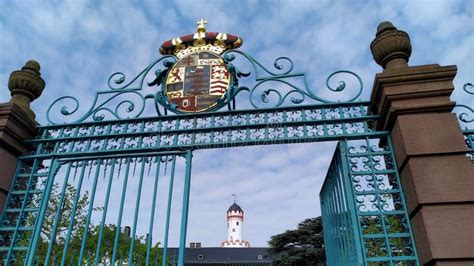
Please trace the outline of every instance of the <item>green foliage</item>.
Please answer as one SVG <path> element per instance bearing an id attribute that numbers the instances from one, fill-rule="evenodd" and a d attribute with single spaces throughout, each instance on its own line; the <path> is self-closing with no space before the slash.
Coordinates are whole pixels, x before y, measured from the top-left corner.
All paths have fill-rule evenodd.
<path id="1" fill-rule="evenodd" d="M 62 203 L 60 207 L 61 197 L 61 192 L 56 183 L 52 188 L 51 193 L 35 255 L 35 261 L 41 265 L 45 261 L 53 232 L 55 235 L 53 239 L 52 248 L 50 255 L 50 263 L 60 263 L 64 254 L 68 232 L 70 236 L 69 244 L 66 255 L 66 264 L 71 264 L 78 261 L 84 236 L 88 210 L 90 201 L 88 191 L 86 191 L 79 197 L 77 203 L 76 210 L 73 214 L 74 203 L 76 199 L 77 190 L 74 186 L 67 184 Z M 102 237 L 100 243 L 99 262 L 109 265 L 113 254 L 115 239 L 117 232 L 117 226 L 110 224 L 102 226 Z M 99 237 L 101 229 L 101 225 L 94 225 L 91 223 L 88 228 L 83 257 L 83 262 L 88 263 L 95 262 L 96 252 L 99 245 Z M 130 247 L 132 239 L 120 230 L 118 240 L 116 247 L 116 260 L 126 263 L 128 262 Z M 147 242 L 144 236 L 135 236 L 132 258 L 133 264 L 138 264 L 143 263 L 146 258 Z M 162 250 L 159 246 L 159 242 L 150 248 L 150 260 L 161 264 L 162 256 Z M 20 241 L 24 242 L 21 246 L 29 246 L 29 241 L 31 241 L 31 232 Z M 74 216 L 74 221 L 72 225 L 72 230 L 69 231 L 70 221 Z M 40 202 L 38 200 L 32 203 L 35 207 L 39 207 Z M 18 259 L 15 264 L 23 265 L 23 259 Z M 33 224 L 33 216 L 25 223 Z M 94 212 L 103 210 L 103 208 L 93 208 Z M 59 207 L 61 210 L 58 220 L 57 216 Z M 54 231 L 55 226 L 58 228 Z"/>
<path id="2" fill-rule="evenodd" d="M 390 234 L 404 233 L 408 232 L 405 220 L 404 222 L 404 216 L 400 215 L 383 215 L 383 219 L 377 215 L 367 216 L 362 218 L 362 231 L 365 236 L 364 241 L 365 251 L 368 257 L 383 257 L 388 256 L 388 250 L 390 249 L 391 254 L 395 256 L 412 256 L 409 238 L 403 237 L 390 237 Z M 387 247 L 387 243 L 385 237 L 383 237 L 384 233 L 384 226 L 388 236 L 388 243 L 389 247 Z M 373 237 L 368 237 L 371 235 L 376 235 Z"/>
<path id="3" fill-rule="evenodd" d="M 270 246 L 269 257 L 273 259 L 273 265 L 299 265 L 303 266 L 308 265 L 324 265 L 325 261 L 324 242 L 323 235 L 322 220 L 320 216 L 315 218 L 307 219 L 299 224 L 296 230 L 287 230 L 286 232 L 272 236 L 270 241 L 268 242 Z"/>

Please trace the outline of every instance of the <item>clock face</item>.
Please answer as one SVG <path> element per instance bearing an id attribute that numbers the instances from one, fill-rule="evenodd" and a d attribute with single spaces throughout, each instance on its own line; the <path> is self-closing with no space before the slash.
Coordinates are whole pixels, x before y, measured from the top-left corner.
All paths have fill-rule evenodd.
<path id="1" fill-rule="evenodd" d="M 206 51 L 199 51 L 187 55 L 180 59 L 171 69 L 168 74 L 166 79 L 165 92 L 169 102 L 176 105 L 176 109 L 181 112 L 201 112 L 209 110 L 216 106 L 218 100 L 224 98 L 230 84 L 230 76 L 224 61 L 220 56 L 212 52 Z"/>

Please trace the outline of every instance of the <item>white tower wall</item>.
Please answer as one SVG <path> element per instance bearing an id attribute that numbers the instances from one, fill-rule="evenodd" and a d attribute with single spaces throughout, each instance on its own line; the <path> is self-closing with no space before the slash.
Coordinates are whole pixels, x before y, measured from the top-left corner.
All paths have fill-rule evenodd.
<path id="1" fill-rule="evenodd" d="M 230 241 L 243 240 L 243 232 L 242 228 L 243 224 L 243 215 L 239 216 L 232 216 L 228 217 L 227 222 L 228 220 L 228 235 L 227 240 Z"/>
<path id="2" fill-rule="evenodd" d="M 228 225 L 227 234 L 227 240 L 222 242 L 221 247 L 250 247 L 250 243 L 243 239 L 243 229 L 244 213 L 237 204 L 237 208 L 234 210 L 229 210 L 227 213 L 227 221 Z"/>

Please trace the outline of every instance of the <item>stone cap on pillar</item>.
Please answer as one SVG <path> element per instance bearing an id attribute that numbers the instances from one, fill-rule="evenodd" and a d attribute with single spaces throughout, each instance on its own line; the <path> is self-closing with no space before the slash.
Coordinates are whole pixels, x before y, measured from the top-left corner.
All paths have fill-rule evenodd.
<path id="1" fill-rule="evenodd" d="M 40 96 L 45 87 L 45 83 L 41 76 L 40 69 L 40 65 L 37 61 L 31 60 L 26 62 L 22 69 L 14 71 L 10 74 L 8 85 L 12 97 L 10 103 L 18 105 L 28 116 L 30 119 L 34 120 L 35 116 L 34 112 L 30 109 L 30 103 L 36 99 Z"/>
<path id="2" fill-rule="evenodd" d="M 409 67 L 395 71 L 385 72 L 377 74 L 375 78 L 370 99 L 373 113 L 382 115 L 385 119 L 375 122 L 374 127 L 378 130 L 391 130 L 396 117 L 401 114 L 429 112 L 451 112 L 456 104 L 449 98 L 454 88 L 453 81 L 458 69 L 455 65 L 447 66 L 441 66 L 437 64 Z"/>
<path id="3" fill-rule="evenodd" d="M 0 146 L 16 156 L 27 154 L 31 151 L 31 147 L 24 140 L 33 139 L 37 134 L 37 123 L 28 116 L 18 105 L 10 103 L 2 103 L 0 106 Z"/>

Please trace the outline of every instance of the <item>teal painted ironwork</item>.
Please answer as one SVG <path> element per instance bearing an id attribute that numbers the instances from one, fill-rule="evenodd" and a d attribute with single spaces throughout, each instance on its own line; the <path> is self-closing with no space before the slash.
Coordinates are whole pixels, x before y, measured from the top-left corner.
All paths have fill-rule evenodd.
<path id="1" fill-rule="evenodd" d="M 58 208 L 55 216 L 53 229 L 49 241 L 48 249 L 44 263 L 46 265 L 50 262 L 50 258 L 54 244 L 54 240 L 56 237 L 58 227 L 62 211 L 62 208 Z M 59 206 L 62 206 L 64 201 L 65 196 L 67 187 L 67 185 L 66 185 L 68 181 L 71 169 L 71 165 L 68 165 L 62 191 L 60 197 Z"/>
<path id="2" fill-rule="evenodd" d="M 157 194 L 159 177 L 160 167 L 161 164 L 158 164 L 157 166 L 153 188 L 152 204 L 150 218 L 148 236 L 146 246 L 146 266 L 148 266 L 150 262 L 151 244 L 152 244 L 153 228 L 155 215 L 155 211 L 157 199 Z M 161 157 L 157 157 L 158 162 L 161 161 Z"/>
<path id="3" fill-rule="evenodd" d="M 320 193 L 321 210 L 323 219 L 323 224 L 326 256 L 328 265 L 362 265 L 364 260 L 362 251 L 361 244 L 355 237 L 361 234 L 358 230 L 355 208 L 350 199 L 352 192 L 346 177 L 348 172 L 347 165 L 343 161 L 340 144 L 339 144 L 334 155 L 326 177 Z"/>
<path id="4" fill-rule="evenodd" d="M 455 110 L 459 110 L 458 117 L 459 121 L 466 124 L 473 123 L 474 121 L 474 110 L 472 106 L 469 106 L 465 104 L 457 104 L 456 103 Z M 467 83 L 463 85 L 463 91 L 468 94 L 470 94 L 467 96 L 474 96 L 474 85 L 471 83 Z"/>
<path id="5" fill-rule="evenodd" d="M 278 107 L 283 106 L 288 102 L 294 105 L 298 105 L 309 99 L 322 103 L 339 103 L 343 101 L 334 101 L 317 96 L 309 87 L 305 73 L 296 73 L 292 72 L 294 67 L 292 60 L 287 57 L 280 57 L 275 60 L 273 65 L 275 70 L 271 71 L 265 67 L 253 57 L 239 50 L 230 50 L 223 54 L 224 60 L 230 64 L 230 72 L 234 74 L 235 80 L 249 76 L 252 72 L 241 72 L 230 62 L 234 61 L 237 55 L 241 56 L 251 63 L 253 72 L 255 75 L 256 84 L 250 87 L 246 86 L 238 86 L 238 82 L 230 88 L 227 97 L 228 102 L 232 101 L 240 92 L 245 91 L 249 92 L 249 100 L 253 108 L 272 107 Z M 358 75 L 351 71 L 345 70 L 339 70 L 329 75 L 326 80 L 326 88 L 333 92 L 340 92 L 346 90 L 346 81 L 340 80 L 337 87 L 331 86 L 331 80 L 336 76 L 342 74 L 350 75 L 357 83 L 356 93 L 344 102 L 351 102 L 357 99 L 363 91 L 363 84 L 362 80 Z M 258 90 L 266 84 L 274 83 L 285 86 L 287 90 L 276 89 L 272 88 Z M 287 80 L 290 78 L 301 78 L 303 82 L 303 86 L 299 86 L 292 82 Z M 276 97 L 271 104 L 272 96 Z M 286 67 L 282 62 L 286 62 Z"/>
<path id="6" fill-rule="evenodd" d="M 468 150 L 467 155 L 474 164 L 474 130 L 472 126 L 474 123 L 474 111 L 473 107 L 465 104 L 457 104 L 454 109 L 457 112 L 457 116 L 460 123 L 461 127 L 464 127 L 463 133 Z M 467 83 L 463 85 L 463 91 L 472 97 L 466 97 L 463 99 L 467 99 L 471 98 L 471 103 L 474 99 L 474 85 L 471 83 Z"/>
<path id="7" fill-rule="evenodd" d="M 17 182 L 13 182 L 12 187 L 18 188 L 24 191 L 23 197 L 19 196 L 15 196 L 19 194 L 10 193 L 8 197 L 6 207 L 3 212 L 2 216 L 8 216 L 11 210 L 15 210 L 19 215 L 12 217 L 6 221 L 2 221 L 2 230 L 6 227 L 12 229 L 11 243 L 15 243 L 17 241 L 18 237 L 25 233 L 21 231 L 28 231 L 32 230 L 32 227 L 22 228 L 23 230 L 19 229 L 26 226 L 22 226 L 22 218 L 26 209 L 28 205 L 28 201 L 30 196 L 30 190 L 34 185 L 35 182 L 34 177 L 34 171 L 38 168 L 38 164 L 39 163 L 35 162 L 32 167 L 32 171 L 28 174 L 27 173 L 28 178 L 26 187 L 24 187 Z M 16 261 L 13 254 L 14 249 L 10 248 L 7 252 L 5 260 L 8 263 L 13 263 Z M 20 163 L 17 168 L 16 172 L 16 176 L 19 176 L 24 168 L 22 163 Z M 7 236 L 6 236 L 5 232 L 2 232 L 2 242 L 6 241 Z M 17 211 L 17 206 L 21 204 L 21 208 Z M 14 224 L 14 228 L 10 226 Z"/>
<path id="8" fill-rule="evenodd" d="M 39 210 L 38 217 L 35 222 L 35 225 L 30 245 L 26 263 L 28 265 L 33 264 L 34 260 L 34 252 L 31 252 L 31 250 L 36 250 L 40 237 L 41 229 L 46 212 L 46 209 L 48 205 L 49 199 L 51 195 L 51 190 L 53 183 L 54 175 L 58 172 L 59 166 L 57 161 L 54 157 L 51 164 L 51 169 L 46 180 L 45 185 L 44 191 Z M 18 221 L 21 222 L 21 216 Z"/>
<path id="9" fill-rule="evenodd" d="M 468 148 L 468 155 L 473 163 L 474 163 L 474 130 L 464 130 L 463 133 L 465 138 L 466 144 Z"/>
<path id="10" fill-rule="evenodd" d="M 168 248 L 169 230 L 171 211 L 172 198 L 174 185 L 174 177 L 176 158 L 174 155 L 172 158 L 172 166 L 170 179 L 167 205 L 166 222 L 165 221 L 164 241 L 163 256 L 162 265 L 165 266 L 167 265 L 167 256 L 168 256 L 167 252 Z"/>
<path id="11" fill-rule="evenodd" d="M 82 264 L 107 265 L 123 264 L 169 265 L 177 260 L 168 260 L 172 204 L 176 168 L 184 169 L 178 260 L 178 265 L 184 265 L 184 260 L 190 196 L 192 155 L 194 150 L 227 147 L 325 141 L 341 141 L 341 156 L 336 158 L 324 186 L 327 196 L 322 196 L 323 210 L 326 214 L 325 227 L 332 228 L 327 235 L 327 247 L 338 265 L 363 262 L 369 265 L 378 262 L 417 261 L 404 201 L 395 169 L 378 169 L 374 158 L 384 157 L 383 167 L 388 166 L 386 159 L 394 157 L 391 150 L 376 151 L 368 150 L 353 155 L 345 144 L 360 140 L 387 139 L 387 132 L 374 131 L 370 125 L 381 116 L 370 114 L 369 102 L 355 102 L 362 92 L 363 82 L 354 72 L 343 70 L 331 74 L 326 81 L 327 90 L 337 94 L 352 86 L 356 91 L 345 100 L 336 102 L 319 96 L 310 88 L 304 73 L 293 72 L 293 61 L 283 56 L 274 61 L 274 70 L 269 70 L 252 57 L 240 51 L 233 50 L 222 54 L 231 75 L 231 86 L 213 110 L 204 113 L 182 114 L 164 97 L 162 81 L 177 59 L 173 56 L 165 56 L 154 61 L 129 82 L 121 71 L 113 74 L 108 79 L 109 90 L 97 92 L 89 109 L 79 116 L 79 100 L 70 96 L 62 97 L 52 103 L 47 112 L 47 119 L 52 125 L 39 127 L 39 137 L 27 142 L 36 148 L 33 154 L 22 156 L 0 222 L 0 256 L 5 264 L 50 265 Z M 359 185 L 371 182 L 378 186 L 377 175 L 383 176 L 398 187 L 376 192 L 358 191 Z M 368 241 L 378 241 L 387 248 L 385 256 L 372 256 L 367 246 Z M 404 239 L 413 253 L 401 257 L 391 241 L 396 238 Z M 373 196 L 379 212 L 365 212 L 359 208 L 367 200 L 361 200 L 361 196 Z M 401 218 L 406 232 L 394 233 L 386 217 Z M 380 232 L 367 234 L 365 230 L 371 217 L 379 217 Z M 241 71 L 234 65 L 237 55 L 251 64 L 252 72 Z M 351 160 L 366 156 L 368 171 L 358 172 Z M 165 202 L 166 215 L 155 220 L 159 201 Z M 157 89 L 154 93 L 144 95 L 142 90 L 146 84 Z M 352 82 L 340 81 L 334 86 L 335 77 L 340 75 L 351 78 Z M 66 123 L 59 125 L 57 114 L 67 118 L 77 117 Z M 156 112 L 150 118 L 146 108 L 150 100 Z M 236 110 L 237 98 L 247 100 L 239 103 L 250 109 Z M 387 202 L 402 209 L 390 210 L 383 209 Z M 253 80 L 254 85 L 240 85 L 246 79 Z M 398 197 L 381 197 L 380 194 L 396 194 Z M 351 177 L 351 183 L 344 179 L 347 172 Z M 65 101 L 72 101 L 72 106 L 62 105 Z M 171 171 L 167 173 L 167 164 L 171 162 Z M 365 177 L 365 181 L 357 181 L 357 176 Z M 160 221 L 164 221 L 164 226 L 157 227 Z M 219 110 L 227 105 L 228 111 Z M 164 70 L 157 68 L 162 62 Z M 263 88 L 272 84 L 278 86 Z"/>
<path id="12" fill-rule="evenodd" d="M 76 212 L 79 200 L 81 194 L 82 184 L 84 180 L 84 175 L 86 168 L 86 163 L 84 162 L 77 162 L 75 166 L 76 170 L 81 164 L 81 169 L 80 174 L 79 183 L 77 187 L 76 192 L 74 196 L 74 202 L 68 227 L 67 232 L 66 241 L 65 239 L 64 249 L 61 261 L 61 264 L 64 265 L 66 261 L 66 257 L 68 250 L 71 236 L 73 229 Z M 29 254 L 33 257 L 37 249 L 29 250 Z M 77 172 L 74 173 L 76 174 Z M 75 174 L 74 176 L 75 179 Z"/>
<path id="13" fill-rule="evenodd" d="M 366 137 L 359 140 L 346 140 L 340 141 L 335 153 L 325 181 L 320 194 L 324 233 L 328 265 L 419 265 L 414 240 L 408 215 L 404 196 L 396 167 L 390 136 L 386 135 L 378 138 Z"/>
<path id="14" fill-rule="evenodd" d="M 112 185 L 114 169 L 115 169 L 116 160 L 114 157 L 111 161 L 111 168 L 109 176 L 109 180 L 108 182 L 106 196 L 105 201 L 103 207 L 103 212 L 100 227 L 98 242 L 96 251 L 95 262 L 94 266 L 95 265 L 97 266 L 99 262 L 101 253 L 100 250 L 101 250 L 102 240 L 104 230 L 105 222 L 107 216 L 107 212 L 108 208 L 107 207 L 109 203 L 110 194 Z"/>
<path id="15" fill-rule="evenodd" d="M 353 102 L 361 95 L 363 88 L 362 79 L 354 72 L 347 70 L 340 70 L 330 74 L 326 80 L 326 86 L 328 90 L 336 94 L 345 91 L 350 83 L 355 90 L 347 100 L 342 100 L 340 93 L 337 101 L 327 99 L 317 95 L 309 86 L 305 73 L 293 73 L 293 61 L 286 57 L 280 57 L 275 60 L 273 66 L 275 70 L 270 70 L 251 56 L 239 50 L 231 50 L 224 53 L 222 57 L 225 61 L 231 77 L 230 85 L 223 100 L 218 101 L 216 107 L 210 111 L 218 110 L 225 106 L 236 110 L 236 97 L 244 92 L 248 93 L 247 99 L 250 106 L 256 109 L 299 105 L 310 102 L 315 103 L 330 103 Z M 152 116 L 166 116 L 169 112 L 180 113 L 175 104 L 169 102 L 166 98 L 163 81 L 173 64 L 177 62 L 177 58 L 171 54 L 155 60 L 137 75 L 128 81 L 123 72 L 116 72 L 108 78 L 108 90 L 98 91 L 95 96 L 89 109 L 82 115 L 77 116 L 76 112 L 80 109 L 80 104 L 76 97 L 70 96 L 60 97 L 49 106 L 46 116 L 48 121 L 52 124 L 58 124 L 64 118 L 75 118 L 68 123 L 80 123 L 88 120 L 103 121 L 113 119 L 138 118 L 146 115 L 147 100 L 151 101 L 156 113 Z M 237 56 L 248 61 L 252 67 L 253 73 L 241 71 L 232 63 Z M 146 84 L 157 88 L 156 93 L 143 94 L 142 90 Z M 239 86 L 239 79 L 248 79 L 252 81 L 256 84 L 252 86 Z M 158 68 L 160 62 L 165 69 Z M 267 84 L 271 88 L 264 88 Z M 335 80 L 339 75 L 341 79 Z M 278 90 L 274 85 L 278 84 Z"/>
<path id="16" fill-rule="evenodd" d="M 138 215 L 140 207 L 140 203 L 143 180 L 143 178 L 145 167 L 145 161 L 146 163 L 145 157 L 141 157 L 142 163 L 142 165 L 140 171 L 140 175 L 139 179 L 138 190 L 136 194 L 136 199 L 135 204 L 136 202 L 135 208 L 135 212 L 133 222 L 132 232 L 131 237 L 131 241 L 128 259 L 128 262 L 132 263 L 134 245 L 135 243 L 137 225 L 138 219 Z"/>
<path id="17" fill-rule="evenodd" d="M 120 120 L 109 122 L 92 122 L 40 127 L 41 137 L 28 142 L 37 147 L 36 152 L 26 158 L 46 158 L 51 156 L 70 157 L 97 154 L 162 151 L 177 149 L 207 149 L 211 148 L 308 142 L 337 140 L 343 138 L 357 138 L 369 135 L 375 135 L 380 134 L 370 129 L 370 123 L 381 118 L 370 114 L 367 102 L 353 103 L 327 104 L 266 109 L 233 111 L 167 116 L 152 118 Z"/>
<path id="18" fill-rule="evenodd" d="M 97 167 L 95 171 L 96 173 L 94 179 L 94 181 L 91 194 L 91 199 L 89 203 L 89 207 L 87 213 L 86 223 L 84 228 L 84 232 L 82 237 L 82 241 L 80 251 L 78 262 L 78 266 L 82 265 L 86 245 L 87 235 L 88 235 L 90 222 L 93 208 L 94 204 L 94 200 L 96 193 L 97 183 L 100 172 L 100 167 L 103 162 L 100 159 L 94 162 L 97 162 Z"/>
<path id="19" fill-rule="evenodd" d="M 144 218 L 135 211 L 132 234 L 129 238 L 131 245 L 127 246 L 127 257 L 122 251 L 123 230 L 118 229 L 119 240 L 113 243 L 115 236 L 110 238 L 110 230 L 118 228 L 106 224 L 111 218 L 107 216 L 111 187 L 116 190 L 120 187 L 124 196 L 132 184 L 123 180 L 124 176 L 138 178 L 139 183 L 149 177 L 154 176 L 152 184 L 157 185 L 159 175 L 163 175 L 158 165 L 165 163 L 160 157 L 167 156 L 188 158 L 185 151 L 171 151 L 167 153 L 130 154 L 126 155 L 113 154 L 101 156 L 53 159 L 49 161 L 49 166 L 41 166 L 41 160 L 33 160 L 32 167 L 23 168 L 19 166 L 9 197 L 26 196 L 21 203 L 23 208 L 17 208 L 19 213 L 27 211 L 37 215 L 31 217 L 21 214 L 14 219 L 8 214 L 13 208 L 6 208 L 2 218 L 2 225 L 0 231 L 4 237 L 10 233 L 9 239 L 18 241 L 10 241 L 8 249 L 3 241 L 1 250 L 4 262 L 8 261 L 12 264 L 45 265 L 59 263 L 63 265 L 72 261 L 76 263 L 85 262 L 89 264 L 112 263 L 112 251 L 116 251 L 115 256 L 122 262 L 132 261 L 137 264 L 139 259 L 144 263 L 155 265 L 152 261 L 162 260 L 161 252 L 162 247 L 155 244 L 152 248 L 151 237 L 143 244 L 143 238 L 134 235 L 139 231 L 138 222 L 150 221 L 148 229 L 156 225 L 150 217 Z M 107 187 L 106 200 L 98 200 L 98 187 Z M 135 194 L 135 210 L 139 210 L 142 193 L 139 189 Z M 137 245 L 146 247 L 146 252 L 137 254 L 133 248 Z M 27 197 L 28 194 L 35 195 L 40 191 L 44 194 L 44 198 Z M 118 184 L 112 185 L 112 177 L 122 181 Z M 100 224 L 93 224 L 93 217 L 100 218 Z M 16 226 L 11 227 L 5 226 L 14 222 Z M 9 200 L 10 206 L 12 202 L 19 202 L 18 200 Z M 124 203 L 119 207 L 124 211 Z M 135 170 L 138 163 L 140 170 Z M 91 197 L 87 196 L 89 188 Z M 34 179 L 41 176 L 41 180 Z M 156 206 L 154 200 L 151 205 Z M 185 199 L 189 200 L 189 194 Z M 144 260 L 148 253 L 148 259 Z M 84 222 L 81 226 L 80 221 Z"/>
<path id="20" fill-rule="evenodd" d="M 183 193 L 181 222 L 180 237 L 179 251 L 178 260 L 178 265 L 184 265 L 184 256 L 186 244 L 187 224 L 188 220 L 189 202 L 190 190 L 191 174 L 192 156 L 192 152 L 188 150 L 186 153 L 186 165 L 184 185 L 184 189 Z"/>

